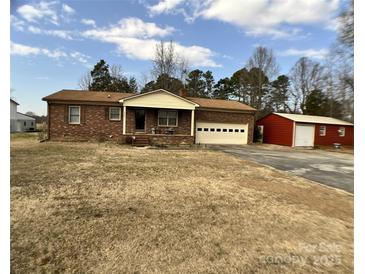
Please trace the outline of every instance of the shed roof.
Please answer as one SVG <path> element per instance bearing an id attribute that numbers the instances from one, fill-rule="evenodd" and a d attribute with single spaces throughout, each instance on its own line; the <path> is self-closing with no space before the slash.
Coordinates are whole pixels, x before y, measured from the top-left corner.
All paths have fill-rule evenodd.
<path id="1" fill-rule="evenodd" d="M 48 101 L 74 101 L 83 102 L 81 101 L 90 102 L 101 102 L 118 103 L 120 100 L 137 95 L 132 93 L 111 92 L 101 91 L 71 90 L 61 90 L 45 97 L 41 100 Z M 257 110 L 245 104 L 236 101 L 216 99 L 212 99 L 192 97 L 181 97 L 187 100 L 191 101 L 197 104 L 202 108 L 206 108 L 228 110 L 251 111 L 253 112 Z"/>
<path id="2" fill-rule="evenodd" d="M 278 113 L 273 113 L 280 116 L 291 120 L 296 122 L 309 123 L 328 124 L 342 125 L 346 125 L 353 126 L 353 124 L 352 123 L 341 120 L 335 118 L 322 116 L 306 115 L 298 114 Z"/>

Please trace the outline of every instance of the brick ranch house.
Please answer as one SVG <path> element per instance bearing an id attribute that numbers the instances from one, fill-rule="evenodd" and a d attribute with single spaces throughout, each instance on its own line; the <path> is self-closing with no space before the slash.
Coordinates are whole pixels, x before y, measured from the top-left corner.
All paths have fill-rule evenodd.
<path id="1" fill-rule="evenodd" d="M 253 137 L 255 109 L 237 101 L 188 97 L 183 94 L 178 95 L 162 89 L 158 89 L 147 93 L 139 94 L 108 92 L 98 92 L 74 90 L 62 90 L 41 99 L 47 102 L 48 110 L 48 140 L 112 140 L 124 143 L 133 142 L 139 139 L 152 145 L 171 144 L 252 144 Z"/>

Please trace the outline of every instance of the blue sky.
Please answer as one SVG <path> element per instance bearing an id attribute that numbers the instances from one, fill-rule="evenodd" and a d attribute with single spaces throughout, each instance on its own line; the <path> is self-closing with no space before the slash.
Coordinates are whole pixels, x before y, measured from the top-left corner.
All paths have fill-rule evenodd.
<path id="1" fill-rule="evenodd" d="M 20 103 L 19 112 L 33 111 L 39 114 L 46 114 L 46 102 L 40 101 L 42 97 L 61 89 L 77 89 L 79 80 L 99 59 L 105 59 L 107 63 L 121 65 L 126 75 L 134 75 L 142 84 L 144 76 L 149 77 L 155 42 L 172 40 L 179 55 L 188 59 L 190 69 L 212 70 L 217 82 L 222 77 L 231 76 L 233 72 L 243 67 L 257 45 L 262 45 L 273 49 L 280 67 L 280 73 L 287 73 L 295 62 L 304 55 L 319 61 L 324 61 L 329 48 L 336 38 L 336 31 L 338 24 L 336 18 L 347 2 L 338 0 L 187 0 L 164 0 L 146 1 L 142 0 L 78 1 L 11 1 L 11 86 L 14 91 L 10 94 Z"/>

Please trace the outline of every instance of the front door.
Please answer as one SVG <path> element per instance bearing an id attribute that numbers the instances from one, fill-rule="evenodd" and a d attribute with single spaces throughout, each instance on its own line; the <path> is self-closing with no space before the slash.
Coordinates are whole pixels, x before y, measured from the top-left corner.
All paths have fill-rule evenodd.
<path id="1" fill-rule="evenodd" d="M 136 109 L 135 112 L 135 127 L 136 131 L 140 131 L 144 132 L 145 130 L 145 110 L 143 109 Z"/>

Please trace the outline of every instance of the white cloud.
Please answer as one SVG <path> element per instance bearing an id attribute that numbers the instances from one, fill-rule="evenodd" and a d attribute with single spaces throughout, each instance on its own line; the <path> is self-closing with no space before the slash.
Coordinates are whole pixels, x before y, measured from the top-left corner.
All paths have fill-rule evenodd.
<path id="1" fill-rule="evenodd" d="M 96 25 L 96 23 L 94 20 L 90 19 L 87 19 L 85 18 L 80 21 L 80 22 L 85 25 L 94 27 L 95 29 Z"/>
<path id="2" fill-rule="evenodd" d="M 66 4 L 63 4 L 62 7 L 62 9 L 65 13 L 70 14 L 74 14 L 75 12 L 75 10 L 73 8 Z"/>
<path id="3" fill-rule="evenodd" d="M 90 56 L 84 54 L 77 51 L 74 51 L 69 54 L 70 56 L 71 57 L 81 63 L 86 64 L 90 58 Z"/>
<path id="4" fill-rule="evenodd" d="M 77 51 L 73 51 L 69 54 L 64 51 L 56 49 L 57 50 L 51 50 L 44 48 L 34 47 L 22 44 L 16 43 L 15 43 L 11 41 L 11 47 L 10 51 L 12 55 L 27 56 L 42 56 L 42 55 L 50 58 L 58 60 L 62 58 L 68 60 L 72 61 L 76 61 L 83 64 L 86 64 L 90 58 L 90 56 L 84 54 Z"/>
<path id="5" fill-rule="evenodd" d="M 24 45 L 11 42 L 11 46 L 10 51 L 12 55 L 19 55 L 23 56 L 32 55 L 37 55 L 41 53 L 41 49 Z"/>
<path id="6" fill-rule="evenodd" d="M 174 28 L 168 26 L 164 28 L 158 26 L 154 23 L 145 22 L 138 18 L 131 17 L 125 18 L 119 21 L 118 24 L 114 25 L 104 28 L 98 28 L 90 30 L 84 32 L 84 36 L 89 37 L 96 37 L 100 38 L 105 37 L 135 37 L 146 38 L 158 36 L 159 37 L 164 37 L 171 34 L 174 30 Z"/>
<path id="7" fill-rule="evenodd" d="M 21 6 L 17 9 L 17 11 L 22 18 L 29 22 L 34 22 L 32 23 L 39 21 L 40 19 L 44 19 L 56 25 L 60 24 L 59 23 L 58 20 L 58 16 L 55 7 L 56 1 L 52 1 L 48 2 L 41 1 L 40 3 L 31 5 L 30 4 L 26 4 Z"/>
<path id="8" fill-rule="evenodd" d="M 333 19 L 340 5 L 340 0 L 244 0 L 212 0 L 208 1 L 200 0 L 189 0 L 185 1 L 171 0 L 161 0 L 155 5 L 147 7 L 151 15 L 155 15 L 163 13 L 181 13 L 185 16 L 185 20 L 189 22 L 199 17 L 212 20 L 217 20 L 237 26 L 244 29 L 249 35 L 264 36 L 275 36 L 275 38 L 288 38 L 293 31 L 289 31 L 289 27 L 297 26 L 301 24 L 325 24 Z M 283 30 L 283 26 L 286 26 L 286 30 Z"/>
<path id="9" fill-rule="evenodd" d="M 12 15 L 11 16 L 11 26 L 15 28 L 15 29 L 19 31 L 23 31 L 25 26 L 26 25 L 24 21 L 17 18 L 16 16 Z"/>
<path id="10" fill-rule="evenodd" d="M 43 48 L 33 47 L 25 45 L 12 42 L 11 43 L 11 49 L 10 51 L 12 55 L 28 56 L 29 55 L 43 55 L 52 58 L 58 59 L 62 57 L 67 57 L 67 55 L 65 52 L 58 50 L 50 50 Z"/>
<path id="11" fill-rule="evenodd" d="M 67 40 L 73 40 L 72 33 L 71 31 L 63 30 L 44 30 L 34 26 L 31 25 L 27 27 L 28 31 L 34 34 L 42 34 L 46 35 L 53 36 Z"/>
<path id="12" fill-rule="evenodd" d="M 119 21 L 117 25 L 112 25 L 108 27 L 92 29 L 85 31 L 82 35 L 87 38 L 115 44 L 119 53 L 123 54 L 132 59 L 149 60 L 154 58 L 156 44 L 160 42 L 154 37 L 165 37 L 171 34 L 175 29 L 168 26 L 163 28 L 158 26 L 154 23 L 147 23 L 137 18 L 127 18 Z M 187 59 L 190 65 L 200 66 L 215 67 L 221 66 L 212 59 L 215 54 L 214 52 L 207 48 L 194 45 L 192 46 L 184 46 L 178 43 L 174 43 L 176 52 Z"/>
<path id="13" fill-rule="evenodd" d="M 151 6 L 148 6 L 149 11 L 151 15 L 154 15 L 163 13 L 167 13 L 172 10 L 177 6 L 183 2 L 183 0 L 163 0 L 161 1 L 155 5 Z"/>
<path id="14" fill-rule="evenodd" d="M 293 48 L 291 48 L 286 50 L 278 53 L 280 54 L 278 55 L 285 56 L 292 56 L 305 57 L 319 59 L 324 59 L 327 55 L 329 51 L 329 50 L 325 48 L 319 49 L 307 49 L 301 50 Z"/>
<path id="15" fill-rule="evenodd" d="M 261 27 L 257 27 L 255 28 L 247 29 L 245 33 L 249 36 L 257 37 L 268 36 L 272 39 L 278 39 L 295 40 L 304 38 L 310 35 L 309 33 L 303 33 L 301 29 L 297 28 L 273 28 Z"/>

